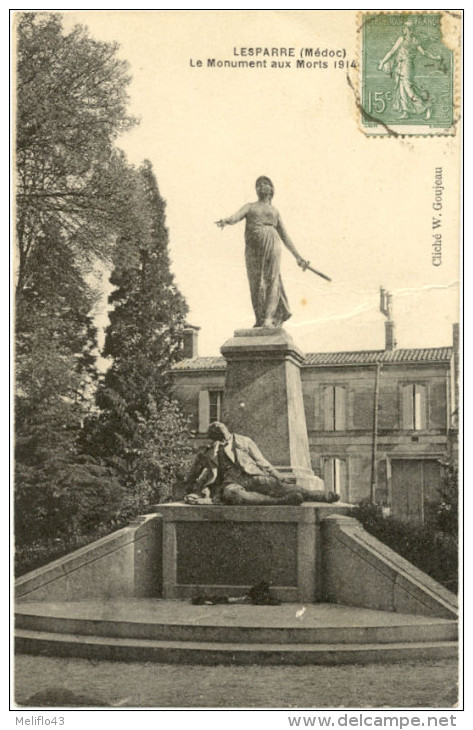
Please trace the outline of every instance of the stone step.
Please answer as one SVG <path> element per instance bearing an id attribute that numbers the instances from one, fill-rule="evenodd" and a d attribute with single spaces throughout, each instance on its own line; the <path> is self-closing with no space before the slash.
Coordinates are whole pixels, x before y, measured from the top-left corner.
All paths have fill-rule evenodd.
<path id="1" fill-rule="evenodd" d="M 54 633 L 17 629 L 15 639 L 16 652 L 40 655 L 121 661 L 149 661 L 162 663 L 217 664 L 287 664 L 298 665 L 321 664 L 362 664 L 376 662 L 415 660 L 432 660 L 456 657 L 458 648 L 456 642 L 451 641 L 374 644 L 319 644 L 315 645 L 255 643 L 251 644 L 217 642 L 165 641 Z"/>
<path id="2" fill-rule="evenodd" d="M 140 616 L 127 615 L 122 606 L 110 615 L 110 611 L 97 611 L 94 617 L 90 616 L 91 606 L 86 604 L 81 608 L 80 604 L 60 604 L 54 609 L 28 608 L 28 604 L 20 605 L 15 613 L 15 624 L 18 629 L 29 631 L 88 636 L 182 642 L 202 642 L 246 644 L 305 644 L 314 645 L 416 643 L 422 642 L 455 641 L 457 637 L 457 624 L 453 621 L 371 611 L 346 610 L 334 608 L 333 612 L 313 606 L 303 613 L 300 621 L 295 617 L 299 607 L 294 606 L 291 622 L 286 607 L 229 607 L 226 612 L 223 606 L 190 607 L 190 612 L 176 605 L 174 615 L 169 615 L 169 606 L 160 606 L 157 601 L 156 610 L 145 612 Z"/>
<path id="3" fill-rule="evenodd" d="M 54 603 L 40 602 L 18 603 L 16 609 L 16 648 L 20 652 L 135 661 L 206 663 L 330 664 L 449 657 L 456 654 L 457 625 L 454 620 L 402 614 L 331 604 L 283 604 L 279 606 L 258 606 L 235 604 L 193 606 L 187 601 L 152 599 L 113 599 Z"/>

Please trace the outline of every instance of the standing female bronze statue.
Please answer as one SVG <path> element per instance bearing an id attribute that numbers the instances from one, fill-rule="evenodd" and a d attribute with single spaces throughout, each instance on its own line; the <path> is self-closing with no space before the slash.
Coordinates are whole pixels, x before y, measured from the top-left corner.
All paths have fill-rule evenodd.
<path id="1" fill-rule="evenodd" d="M 281 240 L 294 256 L 299 266 L 305 270 L 307 262 L 300 256 L 285 229 L 278 210 L 271 205 L 275 187 L 268 177 L 261 176 L 256 181 L 257 202 L 246 204 L 232 216 L 215 222 L 222 230 L 225 225 L 232 225 L 246 218 L 245 239 L 245 256 L 252 303 L 256 318 L 255 327 L 278 327 L 291 316 L 288 302 L 280 274 Z"/>

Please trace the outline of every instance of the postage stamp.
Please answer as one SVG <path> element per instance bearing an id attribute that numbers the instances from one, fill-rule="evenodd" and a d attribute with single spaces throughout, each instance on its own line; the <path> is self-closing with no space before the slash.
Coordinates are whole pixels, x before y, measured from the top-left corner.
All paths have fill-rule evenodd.
<path id="1" fill-rule="evenodd" d="M 366 134 L 394 134 L 420 135 L 453 134 L 455 130 L 455 55 L 453 50 L 446 45 L 444 37 L 444 16 L 440 13 L 425 12 L 413 13 L 380 13 L 362 13 L 360 54 L 361 58 L 361 125 Z"/>

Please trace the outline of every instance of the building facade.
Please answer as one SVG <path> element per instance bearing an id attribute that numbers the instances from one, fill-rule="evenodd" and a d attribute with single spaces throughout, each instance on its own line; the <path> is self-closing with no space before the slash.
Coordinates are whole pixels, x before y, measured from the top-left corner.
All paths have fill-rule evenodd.
<path id="1" fill-rule="evenodd" d="M 326 489 L 338 492 L 342 501 L 354 503 L 369 497 L 388 508 L 392 515 L 405 520 L 424 521 L 431 503 L 437 499 L 441 478 L 441 461 L 456 456 L 458 397 L 458 360 L 455 344 L 458 340 L 458 329 L 454 327 L 454 346 L 436 348 L 392 349 L 387 327 L 387 346 L 385 350 L 307 354 L 301 370 L 302 387 L 312 466 L 315 474 L 324 479 Z M 192 349 L 187 342 L 187 354 L 193 354 L 173 367 L 174 392 L 190 419 L 197 436 L 203 438 L 211 421 L 220 419 L 224 408 L 226 363 L 224 357 L 197 357 L 196 329 L 192 328 Z"/>

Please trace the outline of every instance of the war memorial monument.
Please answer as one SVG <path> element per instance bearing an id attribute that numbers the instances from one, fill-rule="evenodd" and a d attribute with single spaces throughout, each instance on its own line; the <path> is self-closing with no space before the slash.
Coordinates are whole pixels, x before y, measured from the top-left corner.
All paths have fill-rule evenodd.
<path id="1" fill-rule="evenodd" d="M 255 319 L 255 326 L 236 331 L 223 344 L 220 351 L 227 362 L 223 416 L 227 434 L 215 451 L 215 479 L 209 480 L 206 497 L 157 505 L 126 527 L 16 580 L 16 647 L 18 652 L 102 659 L 219 664 L 336 664 L 455 657 L 457 649 L 457 605 L 455 596 L 368 533 L 350 514 L 354 506 L 336 501 L 312 471 L 299 370 L 304 356 L 282 325 L 291 315 L 280 272 L 281 241 L 291 252 L 302 269 L 313 268 L 297 252 L 272 201 L 274 186 L 267 177 L 257 178 L 258 201 L 243 206 L 235 215 L 216 222 L 222 228 L 245 219 L 246 264 Z M 237 600 L 263 581 L 269 583 L 279 605 L 259 605 Z M 213 597 L 198 608 L 191 602 L 197 595 Z"/>

